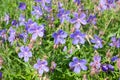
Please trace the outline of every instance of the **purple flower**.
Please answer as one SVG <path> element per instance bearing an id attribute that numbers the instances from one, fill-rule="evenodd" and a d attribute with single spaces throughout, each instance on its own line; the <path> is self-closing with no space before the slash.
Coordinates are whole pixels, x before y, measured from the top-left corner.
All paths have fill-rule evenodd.
<path id="1" fill-rule="evenodd" d="M 114 71 L 114 67 L 110 64 L 106 65 L 108 66 L 109 71 Z"/>
<path id="2" fill-rule="evenodd" d="M 75 12 L 74 14 L 74 18 L 72 20 L 71 18 L 71 23 L 74 24 L 75 29 L 79 29 L 81 25 L 81 24 L 86 25 L 87 23 L 86 19 L 85 21 L 86 14 L 85 13 L 81 13 L 79 16 L 79 14 Z"/>
<path id="3" fill-rule="evenodd" d="M 6 40 L 7 40 L 6 31 L 6 29 L 2 29 L 4 30 L 0 30 L 0 37 L 2 38 L 3 42 Z"/>
<path id="4" fill-rule="evenodd" d="M 0 72 L 0 80 L 2 77 L 2 72 Z"/>
<path id="5" fill-rule="evenodd" d="M 102 65 L 102 70 L 105 72 L 109 71 L 108 70 L 108 66 L 105 64 Z"/>
<path id="6" fill-rule="evenodd" d="M 110 46 L 119 48 L 120 46 L 120 37 L 117 41 L 117 39 L 114 35 L 111 39 L 112 43 L 109 44 Z"/>
<path id="7" fill-rule="evenodd" d="M 18 22 L 16 20 L 12 20 L 12 24 L 11 22 L 12 26 L 14 26 L 18 27 Z"/>
<path id="8" fill-rule="evenodd" d="M 29 28 L 28 32 L 32 34 L 32 40 L 36 40 L 37 37 L 40 36 L 38 37 L 43 37 L 44 35 L 44 26 L 42 25 L 38 26 L 37 24 L 33 27 Z"/>
<path id="9" fill-rule="evenodd" d="M 85 36 L 87 35 L 82 33 L 78 30 L 75 31 L 75 32 L 70 35 L 70 39 L 71 37 L 73 39 L 72 43 L 75 45 L 79 44 L 77 43 L 84 44 L 85 42 Z"/>
<path id="10" fill-rule="evenodd" d="M 59 10 L 62 9 L 63 5 L 62 3 L 58 2 L 58 8 Z"/>
<path id="11" fill-rule="evenodd" d="M 94 25 L 96 24 L 96 16 L 94 15 L 90 15 L 88 19 L 87 18 L 87 23 L 90 23 Z"/>
<path id="12" fill-rule="evenodd" d="M 118 38 L 117 42 L 118 44 L 117 43 L 117 48 L 120 48 L 120 38 Z"/>
<path id="13" fill-rule="evenodd" d="M 97 56 L 94 56 L 93 61 L 95 62 L 91 62 L 90 65 L 91 66 L 98 70 L 99 68 L 100 70 L 101 62 L 100 64 L 101 58 L 99 55 L 95 55 Z"/>
<path id="14" fill-rule="evenodd" d="M 4 20 L 6 23 L 7 25 L 9 22 L 10 18 L 8 14 L 5 14 Z"/>
<path id="15" fill-rule="evenodd" d="M 65 20 L 68 21 L 70 20 L 69 13 L 70 15 L 70 11 L 67 11 L 62 8 L 63 9 L 60 9 L 57 15 L 57 16 L 60 20 L 61 23 L 64 23 Z"/>
<path id="16" fill-rule="evenodd" d="M 16 33 L 16 32 L 11 26 L 9 30 L 9 33 L 10 37 L 9 35 L 8 40 L 11 44 L 12 45 L 15 39 Z"/>
<path id="17" fill-rule="evenodd" d="M 34 67 L 37 71 L 38 69 L 39 74 L 41 75 L 45 72 L 49 72 L 49 69 L 47 65 L 48 65 L 48 62 L 46 60 L 42 60 L 38 59 L 36 64 L 34 64 Z"/>
<path id="18" fill-rule="evenodd" d="M 76 3 L 78 4 L 76 5 L 79 5 L 81 1 L 82 0 L 72 0 Z"/>
<path id="19" fill-rule="evenodd" d="M 42 9 L 38 6 L 34 6 L 33 9 L 35 9 L 31 12 L 32 14 L 32 15 L 36 16 L 36 19 L 39 19 L 43 14 Z"/>
<path id="20" fill-rule="evenodd" d="M 28 62 L 30 56 L 31 57 L 32 57 L 32 53 L 29 48 L 30 47 L 25 46 L 21 46 L 23 47 L 20 47 L 20 51 L 22 52 L 18 53 L 19 58 L 23 58 L 24 56 L 24 61 L 27 62 Z"/>
<path id="21" fill-rule="evenodd" d="M 43 8 L 46 6 L 46 3 L 50 3 L 52 1 L 50 0 L 35 0 L 35 2 L 40 2 Z"/>
<path id="22" fill-rule="evenodd" d="M 25 16 L 21 14 L 20 15 L 19 20 L 19 24 L 20 26 L 24 26 L 25 24 Z"/>
<path id="23" fill-rule="evenodd" d="M 59 32 L 54 32 L 52 35 L 52 36 L 54 39 L 54 43 L 57 44 L 65 44 L 65 39 L 63 39 L 67 37 L 67 33 L 62 30 L 57 31 Z"/>
<path id="24" fill-rule="evenodd" d="M 67 49 L 67 46 L 64 46 L 63 51 L 64 53 Z"/>
<path id="25" fill-rule="evenodd" d="M 110 64 L 103 64 L 102 66 L 102 70 L 105 72 L 112 71 L 114 71 L 114 67 Z"/>
<path id="26" fill-rule="evenodd" d="M 25 10 L 26 8 L 26 4 L 24 2 L 20 2 L 19 5 L 19 9 L 21 10 Z"/>
<path id="27" fill-rule="evenodd" d="M 24 42 L 26 42 L 28 35 L 27 33 L 21 33 L 19 36 L 19 38 L 23 39 Z"/>
<path id="28" fill-rule="evenodd" d="M 98 9 L 102 11 L 113 8 L 115 8 L 116 4 L 115 5 L 115 0 L 100 0 L 99 4 Z"/>
<path id="29" fill-rule="evenodd" d="M 72 62 L 69 63 L 69 67 L 76 73 L 78 73 L 82 70 L 80 69 L 84 70 L 87 70 L 87 65 L 86 67 L 87 61 L 84 59 L 79 60 L 77 57 L 73 57 Z"/>
<path id="30" fill-rule="evenodd" d="M 112 62 L 114 62 L 118 60 L 118 56 L 113 56 L 111 59 Z"/>
<path id="31" fill-rule="evenodd" d="M 33 20 L 29 19 L 28 20 L 25 24 L 26 31 L 28 31 L 28 29 L 33 27 L 37 25 L 37 23 L 32 21 Z"/>
<path id="32" fill-rule="evenodd" d="M 100 38 L 96 35 L 94 35 L 94 39 L 91 40 L 92 43 L 95 43 L 94 47 L 95 49 L 102 48 L 103 47 L 102 43 L 102 39 Z"/>
<path id="33" fill-rule="evenodd" d="M 44 10 L 48 11 L 46 12 L 51 12 L 52 10 L 52 4 L 48 4 L 48 5 L 44 7 Z"/>

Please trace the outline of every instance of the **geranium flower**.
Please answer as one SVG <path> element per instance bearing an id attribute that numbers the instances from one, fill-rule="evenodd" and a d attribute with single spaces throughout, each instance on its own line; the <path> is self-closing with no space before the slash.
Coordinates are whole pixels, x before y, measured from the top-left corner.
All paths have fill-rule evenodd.
<path id="1" fill-rule="evenodd" d="M 47 65 L 48 65 L 47 61 L 46 60 L 42 60 L 38 59 L 36 64 L 34 64 L 34 68 L 39 71 L 37 72 L 41 75 L 45 72 L 49 72 L 49 69 Z"/>
<path id="2" fill-rule="evenodd" d="M 29 48 L 30 47 L 25 46 L 21 46 L 23 47 L 20 47 L 20 51 L 22 52 L 18 53 L 19 58 L 23 58 L 24 56 L 24 61 L 27 62 L 28 62 L 30 56 L 31 57 L 32 57 L 32 53 Z"/>
<path id="3" fill-rule="evenodd" d="M 78 73 L 82 70 L 87 70 L 86 63 L 87 65 L 87 61 L 84 59 L 79 60 L 77 57 L 73 57 L 72 62 L 69 63 L 69 65 L 70 69 L 71 69 L 76 73 Z"/>

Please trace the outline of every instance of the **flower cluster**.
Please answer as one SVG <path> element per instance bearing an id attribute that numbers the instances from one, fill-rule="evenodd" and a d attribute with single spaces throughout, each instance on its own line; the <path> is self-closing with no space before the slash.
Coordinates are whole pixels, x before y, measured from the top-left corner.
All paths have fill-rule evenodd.
<path id="1" fill-rule="evenodd" d="M 33 45 L 32 48 L 28 45 L 34 44 L 35 41 L 37 45 L 38 44 L 37 41 L 45 41 L 47 37 L 52 34 L 52 38 L 50 38 L 51 42 L 48 41 L 48 43 L 53 43 L 58 46 L 59 45 L 63 45 L 64 47 L 63 52 L 67 52 L 67 46 L 63 44 L 67 44 L 69 43 L 68 39 L 72 39 L 72 42 L 70 42 L 72 47 L 87 44 L 87 40 L 86 40 L 89 35 L 90 34 L 85 34 L 87 33 L 82 26 L 93 25 L 97 25 L 97 15 L 95 14 L 88 14 L 86 11 L 82 10 L 82 4 L 80 8 L 81 11 L 76 11 L 66 10 L 60 2 L 58 4 L 58 12 L 55 12 L 54 14 L 54 9 L 52 9 L 52 1 L 50 0 L 35 0 L 36 5 L 32 6 L 33 9 L 32 10 L 30 15 L 33 17 L 27 19 L 25 14 L 23 14 L 26 9 L 27 9 L 27 5 L 25 3 L 21 2 L 19 4 L 18 8 L 22 11 L 18 18 L 19 19 L 10 20 L 10 16 L 7 14 L 5 14 L 4 20 L 8 26 L 8 24 L 11 26 L 8 31 L 7 30 L 5 29 L 0 30 L 0 41 L 2 38 L 2 40 L 10 43 L 15 46 L 17 46 L 13 44 L 15 40 L 18 48 L 19 46 L 20 50 L 20 53 L 19 51 L 18 56 L 20 59 L 24 58 L 24 62 L 28 62 L 33 55 L 32 50 L 34 50 Z M 102 61 L 102 56 L 98 55 L 94 55 L 93 59 L 90 63 L 91 71 L 91 73 L 97 73 L 101 70 L 100 69 L 106 72 L 114 71 L 115 70 L 113 65 L 109 63 L 101 63 Z M 81 70 L 88 70 L 87 62 L 90 62 L 86 59 L 80 59 L 76 57 L 73 57 L 71 62 L 69 62 L 69 66 L 72 71 L 76 73 L 80 73 Z M 38 72 L 41 76 L 44 72 L 48 72 L 51 70 L 53 71 L 57 66 L 58 65 L 54 62 L 51 63 L 51 67 L 49 69 L 47 60 L 43 59 L 38 59 L 36 64 L 34 64 L 34 67 Z M 117 7 L 116 6 L 116 4 L 115 0 L 100 0 L 98 7 L 98 9 L 102 11 Z M 94 36 L 95 37 L 91 37 L 91 41 L 89 41 L 91 48 L 94 44 L 94 49 L 97 50 L 104 47 L 104 45 L 103 41 L 101 37 L 93 34 Z M 112 38 L 111 36 L 111 42 L 110 42 L 108 47 L 111 47 L 120 48 L 120 38 L 116 38 L 114 35 Z M 115 55 L 117 56 L 113 56 L 109 61 L 111 60 L 111 62 L 116 62 L 118 69 L 120 69 L 120 62 L 119 55 Z M 73 2 L 77 4 L 78 8 L 81 3 L 81 0 L 73 0 Z M 68 32 L 70 29 L 68 28 L 69 26 L 75 29 L 72 33 Z M 69 55 L 75 51 L 71 48 L 70 47 L 68 53 L 70 53 Z M 48 35 L 49 31 L 47 28 L 51 29 L 50 28 L 50 26 L 52 26 L 51 30 L 49 35 Z M 21 44 L 23 43 L 19 41 L 20 38 L 20 40 L 22 39 L 24 45 Z M 55 29 L 53 29 L 57 27 L 56 31 L 51 31 Z M 64 29 L 63 27 L 64 27 L 64 23 L 66 25 Z M 72 57 L 70 56 L 71 57 L 67 57 L 67 59 Z M 68 24 L 65 23 L 66 22 L 67 20 Z M 55 24 L 53 23 L 57 23 L 57 25 Z M 8 33 L 8 37 L 7 35 L 7 31 Z M 11 23 L 11 24 L 8 23 L 12 22 Z M 18 30 L 21 29 L 23 30 Z M 92 32 L 90 35 L 91 36 Z M 34 18 L 35 16 L 35 20 Z M 69 38 L 68 36 L 69 34 Z M 54 38 L 54 42 L 53 40 Z"/>
<path id="2" fill-rule="evenodd" d="M 109 9 L 114 8 L 116 7 L 115 0 L 100 0 L 99 4 L 98 9 L 102 11 Z"/>

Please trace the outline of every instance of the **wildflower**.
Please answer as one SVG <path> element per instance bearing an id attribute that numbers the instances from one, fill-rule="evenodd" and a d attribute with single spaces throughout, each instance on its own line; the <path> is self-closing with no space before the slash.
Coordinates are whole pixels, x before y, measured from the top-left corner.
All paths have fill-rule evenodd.
<path id="1" fill-rule="evenodd" d="M 108 68 L 110 71 L 114 71 L 114 67 L 110 64 L 108 64 Z"/>
<path id="2" fill-rule="evenodd" d="M 2 79 L 2 72 L 0 72 L 0 79 Z"/>
<path id="3" fill-rule="evenodd" d="M 50 0 L 35 0 L 35 2 L 40 2 L 42 7 L 44 8 L 46 5 L 46 3 L 50 3 L 52 1 Z"/>
<path id="4" fill-rule="evenodd" d="M 6 40 L 7 40 L 6 31 L 6 29 L 2 29 L 4 30 L 0 30 L 0 37 L 2 38 L 3 42 Z"/>
<path id="5" fill-rule="evenodd" d="M 70 11 L 68 11 L 62 8 L 63 9 L 60 9 L 57 15 L 57 16 L 60 20 L 61 23 L 64 23 L 65 20 L 68 21 L 70 20 L 69 13 L 70 15 Z"/>
<path id="6" fill-rule="evenodd" d="M 110 64 L 104 64 L 101 66 L 103 71 L 106 72 L 110 71 L 114 71 L 114 67 Z"/>
<path id="7" fill-rule="evenodd" d="M 25 10 L 26 8 L 26 4 L 24 2 L 20 2 L 19 5 L 19 9 L 21 10 Z"/>
<path id="8" fill-rule="evenodd" d="M 67 46 L 64 46 L 63 51 L 64 53 L 67 49 Z"/>
<path id="9" fill-rule="evenodd" d="M 74 14 L 74 18 L 72 20 L 71 18 L 71 23 L 74 24 L 75 29 L 79 29 L 81 25 L 81 24 L 86 25 L 87 23 L 86 19 L 85 21 L 86 14 L 85 13 L 81 13 L 79 16 L 79 14 L 75 12 Z"/>
<path id="10" fill-rule="evenodd" d="M 63 5 L 62 3 L 58 2 L 58 8 L 59 10 L 62 9 Z"/>
<path id="11" fill-rule="evenodd" d="M 9 31 L 10 37 L 9 35 L 8 40 L 11 44 L 12 45 L 15 39 L 16 33 L 16 31 L 11 27 L 10 27 Z"/>
<path id="12" fill-rule="evenodd" d="M 10 18 L 8 14 L 5 14 L 4 20 L 6 23 L 7 25 L 9 22 Z"/>
<path id="13" fill-rule="evenodd" d="M 27 33 L 21 33 L 19 36 L 19 38 L 23 39 L 24 42 L 26 42 L 28 35 Z"/>
<path id="14" fill-rule="evenodd" d="M 95 43 L 94 47 L 95 49 L 102 48 L 103 47 L 102 43 L 102 39 L 100 38 L 96 35 L 94 35 L 94 39 L 91 40 L 92 43 Z"/>
<path id="15" fill-rule="evenodd" d="M 34 64 L 34 68 L 39 71 L 37 72 L 41 75 L 45 72 L 49 72 L 49 69 L 47 65 L 48 65 L 47 61 L 46 60 L 42 60 L 38 59 L 36 64 Z"/>
<path id="16" fill-rule="evenodd" d="M 87 70 L 86 63 L 87 65 L 87 61 L 84 59 L 79 60 L 77 57 L 73 57 L 73 58 L 72 62 L 69 63 L 69 67 L 76 73 L 78 73 L 82 70 L 80 69 L 84 70 Z"/>
<path id="17" fill-rule="evenodd" d="M 99 55 L 95 55 L 97 56 L 94 56 L 93 61 L 95 62 L 92 62 L 91 61 L 90 66 L 92 66 L 96 69 L 100 69 L 101 63 L 100 64 L 101 58 Z"/>
<path id="18" fill-rule="evenodd" d="M 25 24 L 25 16 L 21 14 L 20 15 L 19 20 L 19 24 L 20 26 L 24 26 Z"/>
<path id="19" fill-rule="evenodd" d="M 115 8 L 116 4 L 115 5 L 115 0 L 100 0 L 99 4 L 98 9 L 102 11 L 113 8 Z"/>
<path id="20" fill-rule="evenodd" d="M 120 38 L 118 38 L 117 42 L 118 44 L 117 43 L 117 48 L 120 48 Z"/>
<path id="21" fill-rule="evenodd" d="M 90 15 L 88 19 L 87 18 L 87 23 L 90 23 L 94 25 L 96 24 L 96 16 L 94 15 Z"/>
<path id="22" fill-rule="evenodd" d="M 118 56 L 113 56 L 111 59 L 112 62 L 116 62 L 114 61 L 118 60 Z"/>
<path id="23" fill-rule="evenodd" d="M 78 4 L 76 5 L 79 5 L 81 1 L 82 0 L 72 0 L 76 3 Z"/>
<path id="24" fill-rule="evenodd" d="M 114 47 L 118 44 L 116 43 L 117 41 L 117 40 L 115 36 L 114 35 L 111 39 L 112 43 L 108 44 L 111 46 Z"/>
<path id="25" fill-rule="evenodd" d="M 28 32 L 32 34 L 32 40 L 36 40 L 37 37 L 40 36 L 38 37 L 43 37 L 44 35 L 44 25 L 42 25 L 38 26 L 37 24 L 33 27 L 29 28 Z"/>
<path id="26" fill-rule="evenodd" d="M 29 29 L 30 28 L 31 28 L 37 25 L 37 23 L 32 21 L 33 20 L 29 19 L 28 20 L 25 24 L 25 28 L 27 32 Z"/>
<path id="27" fill-rule="evenodd" d="M 24 56 L 24 61 L 27 62 L 28 62 L 30 56 L 31 57 L 32 57 L 32 53 L 29 48 L 30 47 L 25 46 L 21 46 L 23 47 L 20 47 L 20 51 L 22 52 L 18 53 L 19 58 L 23 58 Z"/>
<path id="28" fill-rule="evenodd" d="M 53 5 L 49 4 L 48 5 L 44 7 L 44 10 L 48 11 L 46 12 L 51 12 L 52 10 L 52 6 Z"/>
<path id="29" fill-rule="evenodd" d="M 33 9 L 35 9 L 31 12 L 32 14 L 32 15 L 36 16 L 36 19 L 39 19 L 43 14 L 42 9 L 38 6 L 34 6 Z"/>
<path id="30" fill-rule="evenodd" d="M 79 30 L 76 30 L 75 32 L 70 35 L 70 39 L 71 37 L 73 39 L 72 43 L 75 45 L 79 44 L 77 43 L 84 44 L 85 43 L 85 39 L 84 39 L 86 35 L 86 34 L 81 33 Z"/>
<path id="31" fill-rule="evenodd" d="M 91 70 L 90 74 L 93 75 L 99 72 L 100 70 L 101 62 L 100 64 L 101 58 L 99 55 L 95 55 L 93 59 L 94 62 L 92 62 L 90 63 L 91 69 Z"/>
<path id="32" fill-rule="evenodd" d="M 12 20 L 12 24 L 11 22 L 12 26 L 14 26 L 18 27 L 18 22 L 16 20 Z"/>
<path id="33" fill-rule="evenodd" d="M 108 71 L 108 68 L 106 64 L 104 64 L 103 66 L 102 64 L 102 69 L 104 72 Z"/>
<path id="34" fill-rule="evenodd" d="M 67 33 L 62 30 L 57 31 L 59 32 L 54 32 L 52 35 L 52 36 L 54 39 L 54 43 L 57 44 L 65 44 L 65 39 L 63 39 L 67 37 Z"/>
<path id="35" fill-rule="evenodd" d="M 111 39 L 112 42 L 109 44 L 111 47 L 115 47 L 119 48 L 120 46 L 120 39 L 117 40 L 117 39 L 114 35 Z"/>

